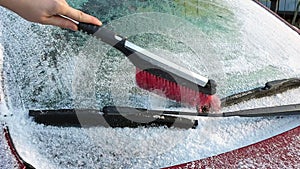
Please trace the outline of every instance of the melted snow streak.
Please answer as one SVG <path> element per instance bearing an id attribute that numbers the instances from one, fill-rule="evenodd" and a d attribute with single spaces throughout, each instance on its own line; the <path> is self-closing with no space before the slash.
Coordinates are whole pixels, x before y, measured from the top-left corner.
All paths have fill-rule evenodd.
<path id="1" fill-rule="evenodd" d="M 192 161 L 229 151 L 276 135 L 299 125 L 300 117 L 242 118 L 238 117 L 222 118 L 200 118 L 197 129 L 185 130 L 161 128 L 115 128 L 117 129 L 99 127 L 91 128 L 63 128 L 39 125 L 28 118 L 28 109 L 89 108 L 99 108 L 111 104 L 160 109 L 192 110 L 192 107 L 183 107 L 170 101 L 152 94 L 137 87 L 135 83 L 135 68 L 122 54 L 95 39 L 80 33 L 74 33 L 50 26 L 46 26 L 30 23 L 0 7 L 0 43 L 3 49 L 0 57 L 4 59 L 3 68 L 4 102 L 6 106 L 1 107 L 0 119 L 8 124 L 17 150 L 24 160 L 39 168 L 158 168 Z M 144 1 L 128 0 L 121 4 L 119 1 L 90 0 L 88 1 L 71 1 L 73 5 L 95 15 L 108 23 L 106 27 L 127 36 L 129 40 L 160 56 L 164 57 L 191 70 L 216 80 L 219 85 L 218 93 L 221 97 L 263 85 L 267 81 L 284 78 L 299 77 L 300 71 L 298 63 L 300 50 L 296 44 L 300 44 L 300 37 L 284 24 L 251 1 L 226 0 L 212 1 L 201 0 L 197 1 Z M 224 109 L 231 110 L 299 103 L 300 90 L 296 89 L 274 96 L 250 101 Z M 14 115 L 10 117 L 2 118 L 3 112 Z"/>

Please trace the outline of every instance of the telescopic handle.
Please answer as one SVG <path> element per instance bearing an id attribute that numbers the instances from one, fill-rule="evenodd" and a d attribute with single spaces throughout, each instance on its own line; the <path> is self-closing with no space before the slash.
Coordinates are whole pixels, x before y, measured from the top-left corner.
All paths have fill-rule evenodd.
<path id="1" fill-rule="evenodd" d="M 131 55 L 133 52 L 132 50 L 128 49 L 125 47 L 125 43 L 127 39 L 121 36 L 116 33 L 101 26 L 99 26 L 92 24 L 79 22 L 77 25 L 78 25 L 78 29 L 89 34 L 94 36 L 109 45 L 117 49 L 127 56 Z"/>

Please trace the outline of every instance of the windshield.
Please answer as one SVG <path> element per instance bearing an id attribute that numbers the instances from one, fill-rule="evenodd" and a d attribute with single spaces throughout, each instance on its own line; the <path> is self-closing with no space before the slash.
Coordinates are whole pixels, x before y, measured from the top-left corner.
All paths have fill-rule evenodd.
<path id="1" fill-rule="evenodd" d="M 34 165 L 44 168 L 111 168 L 152 168 L 165 167 L 214 155 L 246 145 L 280 132 L 277 128 L 291 128 L 299 124 L 299 118 L 286 117 L 281 119 L 276 118 L 228 119 L 201 119 L 196 130 L 184 130 L 160 128 L 106 128 L 102 127 L 88 128 L 61 128 L 35 124 L 28 116 L 28 110 L 37 109 L 54 109 L 84 108 L 101 110 L 105 106 L 113 105 L 155 109 L 165 109 L 194 110 L 193 107 L 183 106 L 139 88 L 135 83 L 135 67 L 123 54 L 112 47 L 82 32 L 74 32 L 54 27 L 31 23 L 0 7 L 0 43 L 3 50 L 3 80 L 5 99 L 9 112 L 14 115 L 9 121 L 17 149 L 21 149 L 20 154 Z M 262 86 L 268 81 L 296 77 L 300 77 L 299 52 L 300 36 L 284 23 L 252 1 L 234 1 L 220 0 L 216 1 L 170 0 L 157 1 L 137 0 L 118 1 L 114 0 L 68 0 L 70 5 L 99 18 L 107 29 L 112 30 L 125 37 L 131 42 L 155 54 L 193 71 L 216 81 L 217 85 L 217 95 L 222 98 L 232 94 Z M 300 89 L 294 89 L 283 94 L 254 100 L 225 108 L 222 111 L 300 103 Z M 258 127 L 263 131 L 255 131 Z"/>

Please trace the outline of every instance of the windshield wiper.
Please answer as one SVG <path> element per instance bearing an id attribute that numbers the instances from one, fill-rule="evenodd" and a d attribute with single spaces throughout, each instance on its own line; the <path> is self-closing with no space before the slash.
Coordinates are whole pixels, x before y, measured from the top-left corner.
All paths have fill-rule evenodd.
<path id="1" fill-rule="evenodd" d="M 153 127 L 162 126 L 184 128 L 195 128 L 198 123 L 197 119 L 203 117 L 229 117 L 233 116 L 248 117 L 284 116 L 289 115 L 300 115 L 300 104 L 292 104 L 294 105 L 274 106 L 268 107 L 247 109 L 241 110 L 218 113 L 209 112 L 205 113 L 201 113 L 194 111 L 186 112 L 188 111 L 168 110 L 152 110 L 140 108 L 113 106 L 105 106 L 102 110 L 88 109 L 70 109 L 48 110 L 29 110 L 29 116 L 33 117 L 35 122 L 50 125 L 68 127 L 89 127 L 94 126 L 117 127 L 137 127 L 141 126 L 148 127 Z M 222 99 L 222 106 L 225 107 L 253 99 L 255 99 L 270 96 L 284 92 L 288 90 L 300 87 L 300 79 L 296 78 L 289 78 L 291 79 L 286 79 L 267 82 L 265 86 L 246 91 L 229 96 Z"/>
<path id="2" fill-rule="evenodd" d="M 282 93 L 291 89 L 299 88 L 300 86 L 300 79 L 298 78 L 288 78 L 290 79 L 286 79 L 271 81 L 266 83 L 265 86 L 256 88 L 246 91 L 231 95 L 221 99 L 221 103 L 222 107 L 225 107 L 240 103 L 246 101 L 253 99 L 256 99 L 269 96 L 275 95 L 281 93 Z"/>

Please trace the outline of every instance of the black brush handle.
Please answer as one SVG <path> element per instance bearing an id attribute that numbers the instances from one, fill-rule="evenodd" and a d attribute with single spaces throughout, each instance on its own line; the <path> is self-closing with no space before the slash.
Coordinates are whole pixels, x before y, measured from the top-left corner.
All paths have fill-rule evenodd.
<path id="1" fill-rule="evenodd" d="M 100 28 L 100 26 L 92 24 L 79 22 L 80 23 L 76 26 L 78 26 L 78 30 L 85 32 L 88 34 L 92 34 L 91 35 L 98 31 Z"/>
<path id="2" fill-rule="evenodd" d="M 125 47 L 125 43 L 127 39 L 121 36 L 116 33 L 101 26 L 96 25 L 87 23 L 82 23 L 81 21 L 78 25 L 78 30 L 85 32 L 96 37 L 107 44 L 108 44 L 120 51 L 127 56 L 131 55 L 133 52 Z"/>

